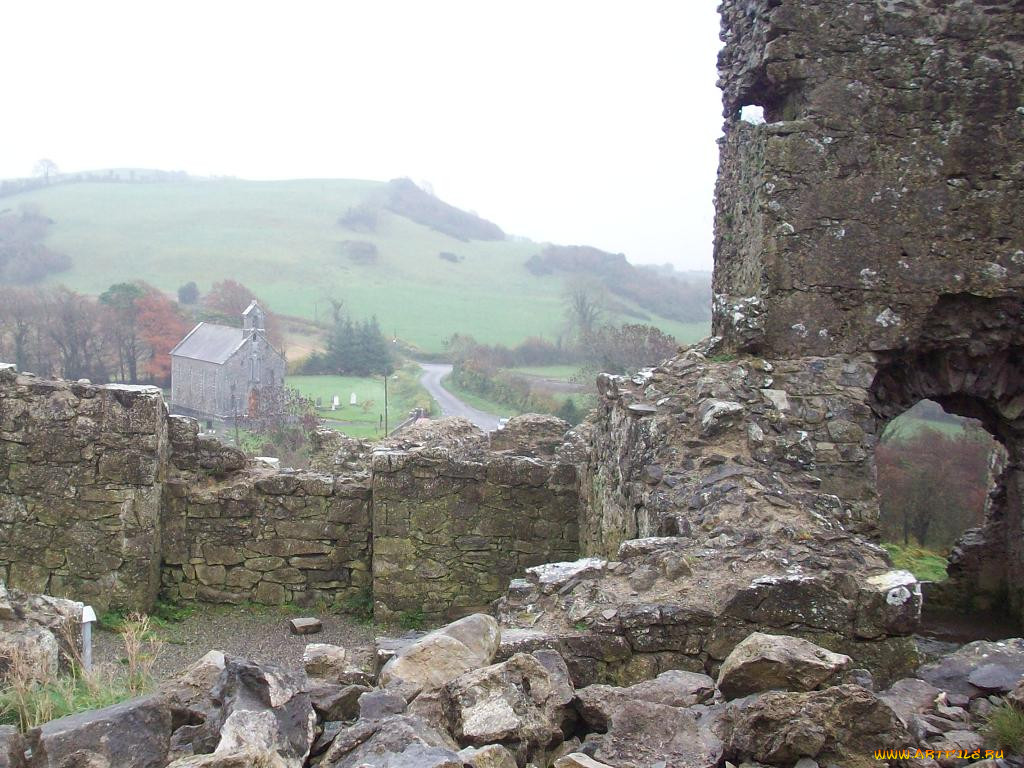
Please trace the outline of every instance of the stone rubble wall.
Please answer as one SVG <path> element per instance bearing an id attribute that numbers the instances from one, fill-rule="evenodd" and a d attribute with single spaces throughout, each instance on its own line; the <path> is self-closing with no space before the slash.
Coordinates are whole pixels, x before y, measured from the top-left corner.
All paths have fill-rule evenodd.
<path id="1" fill-rule="evenodd" d="M 717 183 L 713 328 L 731 346 L 775 358 L 899 349 L 912 346 L 929 324 L 929 313 L 944 295 L 1019 296 L 1024 288 L 1024 225 L 1018 213 L 1024 206 L 1024 112 L 1024 52 L 1019 41 L 1019 4 L 1010 1 L 938 3 L 915 0 L 891 4 L 877 0 L 726 0 L 721 4 L 723 48 L 718 61 L 726 121 Z M 762 105 L 767 123 L 756 126 L 738 119 L 741 106 Z"/>
<path id="2" fill-rule="evenodd" d="M 168 415 L 159 389 L 48 381 L 0 369 L 0 580 L 29 591 L 63 595 L 92 604 L 98 610 L 149 610 L 158 598 L 233 603 L 366 605 L 373 594 L 382 614 L 417 610 L 434 619 L 483 607 L 503 593 L 511 578 L 528 566 L 578 556 L 578 493 L 575 467 L 551 456 L 549 441 L 523 448 L 537 457 L 485 450 L 486 438 L 470 424 L 433 422 L 411 429 L 372 462 L 381 473 L 371 480 L 369 447 L 356 441 L 323 437 L 315 471 L 276 470 L 247 459 L 241 451 L 200 435 L 196 420 Z M 538 423 L 543 435 L 568 424 Z M 435 455 L 420 448 L 424 442 L 434 445 Z"/>
<path id="3" fill-rule="evenodd" d="M 98 610 L 152 605 L 158 593 L 161 544 L 160 517 L 161 480 L 168 449 L 166 414 L 160 391 L 154 387 L 98 386 L 19 375 L 9 368 L 0 371 L 0 580 L 29 592 L 69 596 L 95 605 Z"/>
<path id="4" fill-rule="evenodd" d="M 458 452 L 440 448 L 375 453 L 372 463 L 374 533 L 373 565 L 375 610 L 377 617 L 419 611 L 428 619 L 451 618 L 482 610 L 505 592 L 511 578 L 528 567 L 551 561 L 574 559 L 578 556 L 578 496 L 576 467 L 553 460 L 477 451 L 471 459 Z"/>
<path id="5" fill-rule="evenodd" d="M 341 606 L 370 588 L 371 519 L 369 484 L 365 478 L 327 475 L 311 472 L 278 473 L 250 471 L 227 480 L 202 483 L 186 480 L 170 480 L 164 485 L 163 526 L 163 593 L 168 599 L 224 603 L 255 602 L 268 605 L 321 603 Z"/>
<path id="6" fill-rule="evenodd" d="M 694 350 L 661 366 L 629 378 L 601 376 L 598 407 L 590 421 L 592 450 L 581 479 L 581 553 L 613 558 L 623 542 L 635 538 L 679 535 L 704 508 L 718 506 L 751 478 L 759 478 L 768 491 L 769 503 L 781 508 L 799 503 L 843 525 L 846 530 L 873 531 L 878 515 L 874 459 L 876 419 L 869 405 L 869 387 L 876 372 L 870 358 L 811 358 L 800 360 L 768 360 L 753 357 L 715 361 Z"/>

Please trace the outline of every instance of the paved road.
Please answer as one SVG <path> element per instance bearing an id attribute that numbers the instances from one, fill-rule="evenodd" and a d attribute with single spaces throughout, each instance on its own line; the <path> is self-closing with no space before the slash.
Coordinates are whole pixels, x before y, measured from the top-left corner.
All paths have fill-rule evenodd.
<path id="1" fill-rule="evenodd" d="M 491 432 L 498 428 L 499 417 L 474 408 L 461 400 L 444 388 L 440 381 L 452 371 L 452 364 L 437 364 L 421 363 L 424 372 L 420 380 L 421 384 L 438 403 L 444 416 L 458 416 L 466 418 L 486 432 Z"/>

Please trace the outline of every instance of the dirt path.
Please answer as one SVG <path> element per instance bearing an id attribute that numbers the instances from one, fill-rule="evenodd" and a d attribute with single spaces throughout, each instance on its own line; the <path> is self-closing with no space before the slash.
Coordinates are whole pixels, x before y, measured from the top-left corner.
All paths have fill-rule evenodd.
<path id="1" fill-rule="evenodd" d="M 173 677 L 209 651 L 216 650 L 262 663 L 271 662 L 291 668 L 300 668 L 303 649 L 307 643 L 329 643 L 345 647 L 358 666 L 368 662 L 373 652 L 374 634 L 381 634 L 381 629 L 358 623 L 345 616 L 322 615 L 324 630 L 316 634 L 301 636 L 290 634 L 287 621 L 297 614 L 258 606 L 222 606 L 200 605 L 192 615 L 182 621 L 156 628 L 154 633 L 162 642 L 153 672 L 157 681 Z M 113 631 L 99 630 L 94 635 L 94 657 L 96 662 L 118 662 L 124 657 L 124 650 L 121 636 Z"/>
<path id="2" fill-rule="evenodd" d="M 464 417 L 486 432 L 495 431 L 499 425 L 499 417 L 474 408 L 458 398 L 442 386 L 441 380 L 452 372 L 452 364 L 437 364 L 421 363 L 424 373 L 419 381 L 439 405 L 443 416 L 453 416 Z"/>

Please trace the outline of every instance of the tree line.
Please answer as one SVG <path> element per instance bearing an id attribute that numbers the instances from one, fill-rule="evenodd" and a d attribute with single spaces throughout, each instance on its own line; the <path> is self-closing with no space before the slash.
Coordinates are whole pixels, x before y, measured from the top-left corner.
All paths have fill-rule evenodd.
<path id="1" fill-rule="evenodd" d="M 76 380 L 84 377 L 95 382 L 150 383 L 167 387 L 171 368 L 170 351 L 201 319 L 240 327 L 241 313 L 255 296 L 247 287 L 230 279 L 215 284 L 206 295 L 190 304 L 179 302 L 143 281 L 115 283 L 96 298 L 61 287 L 54 288 L 5 286 L 3 300 L 0 304 L 0 360 L 12 361 L 19 370 L 33 372 L 39 375 Z M 267 331 L 272 343 L 282 338 L 279 319 L 267 312 Z"/>
<path id="2" fill-rule="evenodd" d="M 913 540 L 918 546 L 946 552 L 963 531 L 983 523 L 986 499 L 993 482 L 992 460 L 995 443 L 983 428 L 970 422 L 963 422 L 963 430 L 941 431 L 924 425 L 908 434 L 899 431 L 885 436 L 876 449 L 877 481 L 880 499 L 880 523 L 885 540 L 910 544 Z"/>

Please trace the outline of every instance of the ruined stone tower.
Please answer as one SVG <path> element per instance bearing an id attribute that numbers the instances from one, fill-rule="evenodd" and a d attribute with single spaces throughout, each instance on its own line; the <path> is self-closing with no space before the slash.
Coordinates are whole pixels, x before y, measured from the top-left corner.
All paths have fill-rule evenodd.
<path id="1" fill-rule="evenodd" d="M 922 0 L 724 0 L 721 6 L 724 47 L 719 60 L 725 119 L 716 196 L 714 330 L 727 348 L 777 358 L 842 355 L 867 360 L 876 370 L 870 389 L 872 408 L 882 422 L 927 397 L 951 411 L 980 419 L 1008 449 L 1011 462 L 993 495 L 993 511 L 986 529 L 967 537 L 953 563 L 994 592 L 1009 589 L 1011 601 L 1020 608 L 1024 570 L 1021 540 L 1022 440 L 1024 433 L 1024 93 L 1024 16 L 1019 3 Z M 754 125 L 739 120 L 745 105 L 763 106 L 766 124 Z"/>

